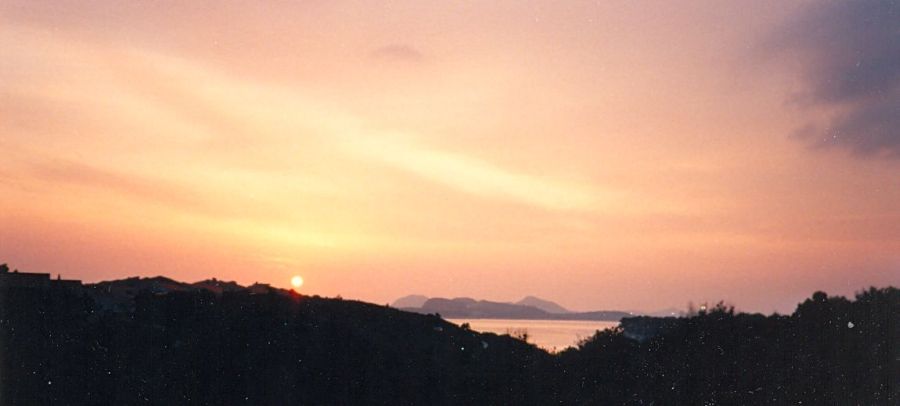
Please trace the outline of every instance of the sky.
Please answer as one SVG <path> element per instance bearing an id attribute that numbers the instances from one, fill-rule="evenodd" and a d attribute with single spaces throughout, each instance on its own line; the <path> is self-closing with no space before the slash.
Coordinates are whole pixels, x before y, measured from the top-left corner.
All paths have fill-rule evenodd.
<path id="1" fill-rule="evenodd" d="M 900 3 L 892 1 L 820 2 L 790 1 L 568 1 L 423 2 L 419 1 L 73 1 L 6 0 L 0 6 L 0 260 L 24 271 L 53 273 L 87 282 L 159 274 L 186 282 L 212 278 L 287 287 L 294 274 L 305 278 L 301 292 L 387 303 L 407 294 L 513 301 L 532 294 L 578 310 L 620 309 L 648 311 L 723 300 L 749 312 L 788 312 L 818 289 L 846 296 L 869 286 L 900 285 Z"/>

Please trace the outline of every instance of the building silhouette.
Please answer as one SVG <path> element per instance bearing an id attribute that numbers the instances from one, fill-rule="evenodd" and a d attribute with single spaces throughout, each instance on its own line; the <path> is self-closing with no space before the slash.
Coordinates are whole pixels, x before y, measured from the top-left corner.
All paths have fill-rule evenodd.
<path id="1" fill-rule="evenodd" d="M 20 272 L 17 270 L 10 271 L 8 264 L 0 264 L 0 288 L 31 288 L 46 289 L 58 287 L 69 288 L 79 288 L 83 285 L 80 280 L 64 280 L 58 275 L 56 279 L 52 279 L 50 273 L 34 273 Z"/>

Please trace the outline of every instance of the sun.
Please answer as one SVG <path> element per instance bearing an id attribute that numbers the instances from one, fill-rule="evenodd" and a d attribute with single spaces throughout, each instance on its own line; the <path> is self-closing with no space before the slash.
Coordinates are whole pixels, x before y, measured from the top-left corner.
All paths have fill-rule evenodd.
<path id="1" fill-rule="evenodd" d="M 290 282 L 293 287 L 295 288 L 299 288 L 303 285 L 304 281 L 302 277 L 298 275 L 292 277 Z"/>

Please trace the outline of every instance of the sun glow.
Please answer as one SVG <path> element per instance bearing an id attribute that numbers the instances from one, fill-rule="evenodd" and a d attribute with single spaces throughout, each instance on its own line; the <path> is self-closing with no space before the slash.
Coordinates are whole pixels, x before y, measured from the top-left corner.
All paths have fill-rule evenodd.
<path id="1" fill-rule="evenodd" d="M 298 275 L 297 276 L 293 276 L 291 279 L 291 285 L 295 288 L 299 288 L 303 285 L 304 281 L 302 277 Z"/>

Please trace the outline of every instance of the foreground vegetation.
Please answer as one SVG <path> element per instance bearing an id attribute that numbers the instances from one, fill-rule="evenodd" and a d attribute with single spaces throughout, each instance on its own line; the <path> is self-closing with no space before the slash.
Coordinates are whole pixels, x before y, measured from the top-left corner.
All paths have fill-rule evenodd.
<path id="1" fill-rule="evenodd" d="M 218 295 L 205 291 L 136 294 L 130 307 L 112 309 L 102 306 L 96 295 L 79 290 L 11 288 L 0 291 L 0 404 L 612 404 L 898 404 L 900 392 L 900 289 L 868 289 L 853 300 L 816 293 L 788 316 L 736 314 L 722 305 L 686 318 L 632 320 L 660 326 L 653 335 L 636 339 L 621 329 L 604 331 L 561 354 L 551 354 L 511 337 L 477 333 L 446 322 L 435 316 L 414 314 L 361 302 L 273 293 L 224 292 Z"/>

